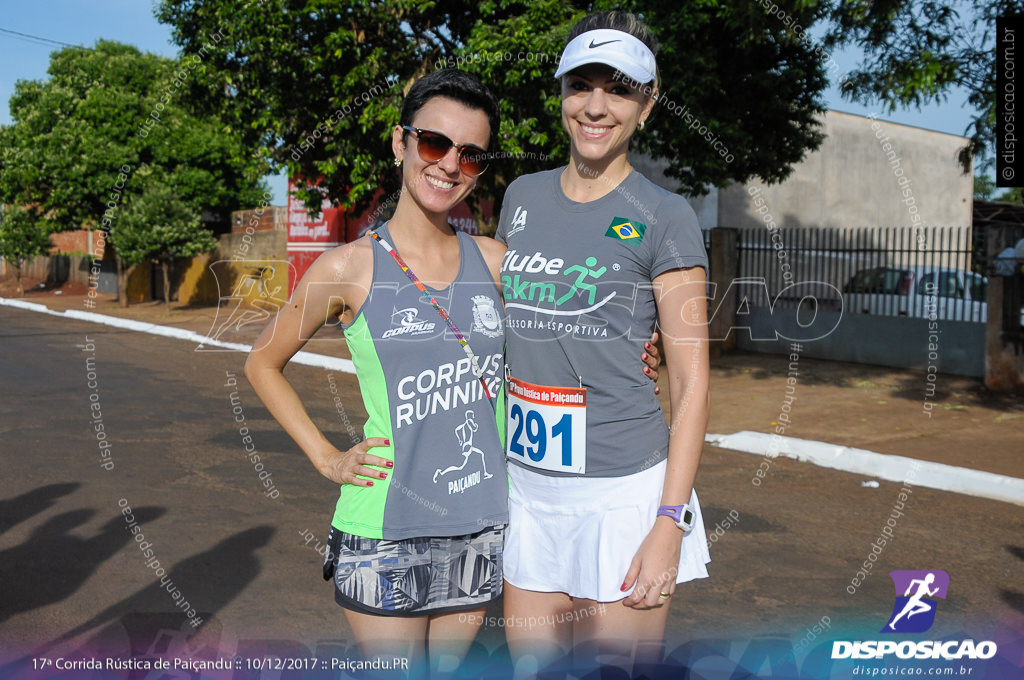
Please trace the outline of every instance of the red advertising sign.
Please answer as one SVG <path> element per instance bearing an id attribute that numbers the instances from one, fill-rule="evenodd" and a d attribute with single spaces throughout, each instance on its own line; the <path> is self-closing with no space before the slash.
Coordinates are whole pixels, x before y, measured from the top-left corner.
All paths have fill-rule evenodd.
<path id="1" fill-rule="evenodd" d="M 344 238 L 345 213 L 341 209 L 330 207 L 330 202 L 325 199 L 322 204 L 320 213 L 310 219 L 305 203 L 294 196 L 295 184 L 289 179 L 288 188 L 288 230 L 287 251 L 290 264 L 289 287 L 289 296 L 293 293 L 298 282 L 312 263 L 325 251 L 342 243 Z"/>

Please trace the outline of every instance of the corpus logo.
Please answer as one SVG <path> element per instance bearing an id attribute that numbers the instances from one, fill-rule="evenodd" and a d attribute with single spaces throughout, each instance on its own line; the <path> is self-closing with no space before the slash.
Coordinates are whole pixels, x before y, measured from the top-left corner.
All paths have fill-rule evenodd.
<path id="1" fill-rule="evenodd" d="M 887 623 L 880 632 L 887 633 L 920 633 L 929 630 L 934 622 L 938 598 L 945 599 L 949 583 L 949 575 L 943 570 L 897 570 L 889 573 L 894 583 L 896 595 L 893 611 Z"/>
<path id="2" fill-rule="evenodd" d="M 423 321 L 418 318 L 418 310 L 413 307 L 398 309 L 393 306 L 392 321 L 392 328 L 383 332 L 381 337 L 385 339 L 396 336 L 415 335 L 420 335 L 432 332 L 436 324 L 432 322 Z"/>
<path id="3" fill-rule="evenodd" d="M 415 308 L 409 308 L 401 309 L 393 308 L 392 319 L 393 323 L 399 323 L 403 326 L 410 326 L 417 323 L 418 310 Z"/>

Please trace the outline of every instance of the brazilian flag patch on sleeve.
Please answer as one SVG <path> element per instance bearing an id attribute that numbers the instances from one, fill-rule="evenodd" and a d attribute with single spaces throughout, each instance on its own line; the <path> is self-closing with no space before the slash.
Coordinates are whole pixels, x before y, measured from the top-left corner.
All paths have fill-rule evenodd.
<path id="1" fill-rule="evenodd" d="M 647 228 L 645 224 L 619 217 L 615 217 L 612 221 L 608 229 L 605 233 L 605 236 L 626 242 L 634 247 L 639 247 Z"/>

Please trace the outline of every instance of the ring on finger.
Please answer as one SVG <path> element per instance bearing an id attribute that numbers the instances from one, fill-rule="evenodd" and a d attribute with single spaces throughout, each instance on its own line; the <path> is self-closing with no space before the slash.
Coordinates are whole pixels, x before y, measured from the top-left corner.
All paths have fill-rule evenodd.
<path id="1" fill-rule="evenodd" d="M 660 591 L 659 598 L 663 600 L 667 600 L 671 597 L 671 593 L 661 592 Z"/>

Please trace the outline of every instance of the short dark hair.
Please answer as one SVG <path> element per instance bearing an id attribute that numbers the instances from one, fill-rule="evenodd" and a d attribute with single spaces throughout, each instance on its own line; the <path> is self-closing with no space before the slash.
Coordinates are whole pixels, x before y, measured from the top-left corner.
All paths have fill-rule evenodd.
<path id="1" fill-rule="evenodd" d="M 660 47 L 659 42 L 645 22 L 635 14 L 619 10 L 597 12 L 586 16 L 575 24 L 571 30 L 566 40 L 566 45 L 580 35 L 589 31 L 601 29 L 608 29 L 617 30 L 633 36 L 646 45 L 657 58 Z M 660 85 L 660 74 L 655 69 L 656 74 L 654 83 L 656 87 Z"/>
<path id="2" fill-rule="evenodd" d="M 498 100 L 476 75 L 454 68 L 448 68 L 435 71 L 415 81 L 404 100 L 400 115 L 399 125 L 411 126 L 417 112 L 430 100 L 435 97 L 445 97 L 472 109 L 483 111 L 487 116 L 490 127 L 490 133 L 488 149 L 493 149 L 500 125 L 500 113 Z M 404 131 L 403 141 L 407 140 L 408 131 Z"/>

